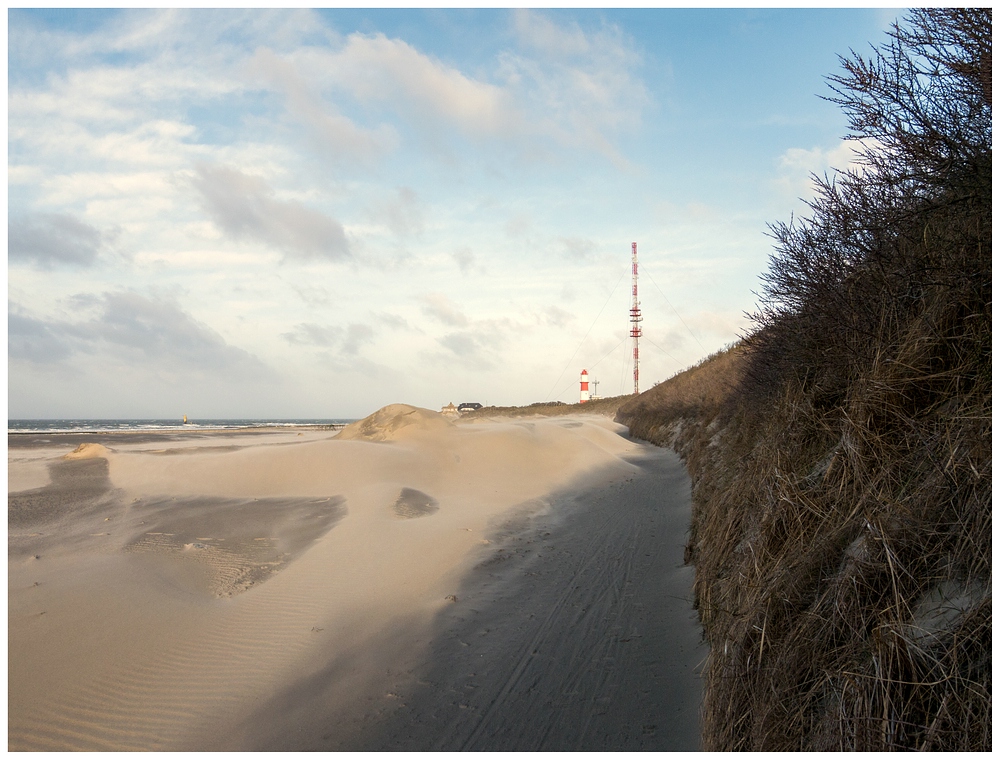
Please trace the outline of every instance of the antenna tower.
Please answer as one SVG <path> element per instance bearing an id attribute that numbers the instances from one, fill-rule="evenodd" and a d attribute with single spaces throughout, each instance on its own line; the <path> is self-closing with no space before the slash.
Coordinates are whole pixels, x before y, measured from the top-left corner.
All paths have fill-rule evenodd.
<path id="1" fill-rule="evenodd" d="M 642 332 L 640 324 L 642 320 L 639 305 L 637 285 L 638 281 L 638 270 L 637 243 L 632 242 L 632 305 L 630 311 L 630 319 L 631 327 L 630 336 L 633 340 L 634 376 L 634 395 L 639 394 L 639 342 Z"/>

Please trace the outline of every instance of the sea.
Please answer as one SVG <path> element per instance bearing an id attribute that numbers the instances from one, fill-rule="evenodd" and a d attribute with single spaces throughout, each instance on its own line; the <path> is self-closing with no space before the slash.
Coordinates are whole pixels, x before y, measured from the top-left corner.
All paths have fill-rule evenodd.
<path id="1" fill-rule="evenodd" d="M 351 419 L 339 419 L 311 418 L 307 419 L 189 419 L 186 424 L 180 419 L 26 419 L 8 420 L 8 433 L 60 433 L 105 432 L 192 430 L 225 430 L 229 429 L 291 427 L 340 428 L 357 420 Z"/>

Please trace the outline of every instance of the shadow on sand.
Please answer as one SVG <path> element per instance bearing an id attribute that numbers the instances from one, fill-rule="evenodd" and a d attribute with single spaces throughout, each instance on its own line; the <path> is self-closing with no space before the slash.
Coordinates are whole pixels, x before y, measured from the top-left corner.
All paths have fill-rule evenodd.
<path id="1" fill-rule="evenodd" d="M 693 572 L 681 563 L 690 517 L 690 483 L 681 461 L 671 452 L 650 447 L 632 462 L 637 468 L 632 478 L 580 491 L 568 491 L 522 505 L 498 524 L 453 598 L 435 620 L 428 638 L 418 621 L 401 621 L 362 650 L 336 659 L 261 707 L 238 740 L 242 749 L 426 751 L 558 751 L 699 750 L 699 716 L 702 688 L 697 669 L 705 653 L 691 602 Z M 382 662 L 373 661 L 376 652 L 395 654 Z M 345 697 L 346 683 L 364 684 Z"/>

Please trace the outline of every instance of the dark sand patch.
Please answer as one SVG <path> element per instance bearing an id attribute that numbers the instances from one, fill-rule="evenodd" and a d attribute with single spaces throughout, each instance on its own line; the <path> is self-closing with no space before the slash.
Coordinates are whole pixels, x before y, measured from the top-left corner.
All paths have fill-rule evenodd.
<path id="1" fill-rule="evenodd" d="M 332 528 L 347 512 L 343 497 L 234 499 L 207 497 L 161 498 L 129 500 L 111 484 L 106 458 L 59 460 L 49 465 L 51 481 L 46 487 L 8 494 L 8 558 L 30 560 L 73 548 L 102 553 L 124 552 L 148 555 L 161 570 L 171 573 L 171 563 L 182 563 L 178 578 L 196 579 L 196 589 L 218 597 L 232 596 L 268 580 Z"/>
<path id="2" fill-rule="evenodd" d="M 175 443 L 184 441 L 201 440 L 209 441 L 230 438 L 264 438 L 272 436 L 286 436 L 298 429 L 293 427 L 282 427 L 278 428 L 250 428 L 150 431 L 55 432 L 37 433 L 8 432 L 8 450 L 49 448 L 55 446 L 75 446 L 85 443 L 96 443 L 110 447 L 154 443 Z M 303 426 L 303 430 L 311 431 L 333 429 L 327 426 Z"/>
<path id="3" fill-rule="evenodd" d="M 129 539 L 123 548 L 127 552 L 150 553 L 187 563 L 196 563 L 201 567 L 205 590 L 217 597 L 227 597 L 241 593 L 273 576 L 333 527 L 347 512 L 344 498 L 335 496 L 322 499 L 284 498 L 236 499 L 201 497 L 149 499 L 134 502 L 128 506 L 132 524 L 139 523 L 142 529 Z"/>
<path id="4" fill-rule="evenodd" d="M 395 515 L 402 519 L 413 519 L 432 514 L 438 511 L 439 507 L 438 501 L 427 494 L 413 488 L 403 488 L 400 493 L 392 508 Z"/>
<path id="5" fill-rule="evenodd" d="M 76 518 L 93 511 L 104 503 L 104 498 L 111 490 L 108 462 L 102 458 L 57 461 L 49 465 L 50 483 L 40 488 L 8 494 L 8 528 L 12 530 L 45 524 L 71 517 Z"/>

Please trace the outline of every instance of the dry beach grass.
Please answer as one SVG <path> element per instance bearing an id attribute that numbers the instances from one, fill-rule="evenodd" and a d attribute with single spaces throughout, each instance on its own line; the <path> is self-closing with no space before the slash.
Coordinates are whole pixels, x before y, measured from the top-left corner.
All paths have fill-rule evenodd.
<path id="1" fill-rule="evenodd" d="M 734 347 L 621 407 L 617 417 L 637 435 L 676 446 L 687 457 L 696 499 L 689 556 L 696 569 L 699 613 L 709 645 L 703 730 L 706 750 L 990 750 L 992 745 L 992 568 L 991 15 L 987 9 L 917 10 L 872 63 L 852 57 L 834 87 L 858 134 L 872 139 L 862 150 L 863 171 L 818 181 L 812 219 L 773 228 L 777 243 L 756 332 Z"/>

